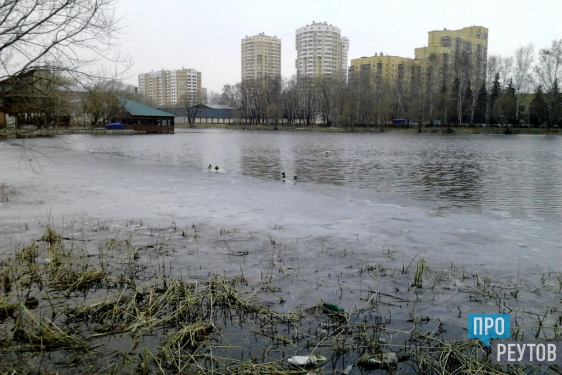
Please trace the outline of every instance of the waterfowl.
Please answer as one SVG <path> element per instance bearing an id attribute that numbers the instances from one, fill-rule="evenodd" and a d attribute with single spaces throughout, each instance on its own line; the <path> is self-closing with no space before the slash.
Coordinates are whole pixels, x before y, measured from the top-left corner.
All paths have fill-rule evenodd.
<path id="1" fill-rule="evenodd" d="M 215 170 L 218 171 L 219 169 L 219 167 L 217 166 L 215 166 Z"/>
<path id="2" fill-rule="evenodd" d="M 209 163 L 208 170 L 210 171 L 212 169 L 212 165 L 210 164 Z"/>
<path id="3" fill-rule="evenodd" d="M 285 177 L 285 172 L 282 172 L 282 179 L 285 179 L 286 175 Z"/>
<path id="4" fill-rule="evenodd" d="M 297 176 L 295 176 L 292 178 L 296 181 L 297 180 Z"/>

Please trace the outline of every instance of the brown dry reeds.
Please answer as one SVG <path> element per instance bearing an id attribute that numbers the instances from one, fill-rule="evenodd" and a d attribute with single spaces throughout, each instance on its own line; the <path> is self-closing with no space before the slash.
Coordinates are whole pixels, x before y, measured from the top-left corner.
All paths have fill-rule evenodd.
<path id="1" fill-rule="evenodd" d="M 284 291 L 284 283 L 295 281 L 302 273 L 279 272 L 266 275 L 267 289 L 259 280 L 249 281 L 244 274 L 231 276 L 208 273 L 208 277 L 187 279 L 174 277 L 163 259 L 173 250 L 172 241 L 158 229 L 145 230 L 154 243 L 138 245 L 134 233 L 123 239 L 105 230 L 106 240 L 72 242 L 48 227 L 41 239 L 21 248 L 0 263 L 0 270 L 3 294 L 0 294 L 0 354 L 3 359 L 0 369 L 17 373 L 36 371 L 30 366 L 21 366 L 21 358 L 24 353 L 29 362 L 45 360 L 41 372 L 75 373 L 76 369 L 72 353 L 92 360 L 78 369 L 92 373 L 139 374 L 197 373 L 202 374 L 316 374 L 341 372 L 349 363 L 356 363 L 362 372 L 377 371 L 390 373 L 461 374 L 534 373 L 535 367 L 514 366 L 507 369 L 491 364 L 489 353 L 477 340 L 447 338 L 446 330 L 462 328 L 462 306 L 485 303 L 500 309 L 514 311 L 515 321 L 511 330 L 519 338 L 529 335 L 542 339 L 560 338 L 561 312 L 553 309 L 547 314 L 518 313 L 513 306 L 526 296 L 524 288 L 516 297 L 511 293 L 515 287 L 494 282 L 487 276 L 471 275 L 455 268 L 431 267 L 425 259 L 417 261 L 413 282 L 406 268 L 393 267 L 379 260 L 349 271 L 362 281 L 354 291 L 345 282 L 345 274 L 338 275 L 333 303 L 327 303 L 320 299 L 287 311 L 270 301 L 292 298 Z M 288 357 L 317 354 L 327 358 L 308 369 L 288 364 Z M 264 248 L 275 248 L 263 258 L 265 264 L 282 263 L 272 252 L 285 250 L 282 241 L 264 237 Z M 442 320 L 432 309 L 439 303 L 448 303 L 450 309 L 458 312 L 457 322 Z M 556 272 L 546 275 L 541 291 L 559 294 L 560 276 Z M 357 306 L 342 298 L 351 289 L 363 304 Z M 191 236 L 182 236 L 180 227 L 173 223 L 172 232 L 177 232 L 178 241 L 192 241 Z M 221 240 L 234 232 L 220 230 Z M 381 289 L 365 287 L 363 282 L 371 282 Z M 394 288 L 383 289 L 386 284 L 391 284 Z M 523 324 L 523 317 L 532 324 Z M 232 249 L 225 256 L 230 259 Z"/>

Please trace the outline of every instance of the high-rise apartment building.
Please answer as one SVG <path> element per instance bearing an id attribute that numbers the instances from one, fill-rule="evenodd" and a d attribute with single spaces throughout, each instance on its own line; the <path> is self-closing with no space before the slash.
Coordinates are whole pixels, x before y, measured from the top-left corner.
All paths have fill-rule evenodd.
<path id="1" fill-rule="evenodd" d="M 267 36 L 263 32 L 255 36 L 246 37 L 241 40 L 241 73 L 242 81 L 251 79 L 256 80 L 267 77 L 281 77 L 281 40 L 276 37 Z"/>
<path id="2" fill-rule="evenodd" d="M 164 70 L 153 72 L 140 74 L 138 77 L 139 83 L 139 92 L 145 96 L 152 99 L 160 106 L 175 106 L 188 104 L 189 105 L 194 105 L 202 102 L 201 72 L 191 69 L 186 69 L 182 68 L 181 70 Z"/>
<path id="3" fill-rule="evenodd" d="M 471 69 L 474 73 L 474 82 L 480 82 L 486 78 L 486 70 L 488 43 L 488 29 L 481 26 L 472 26 L 456 30 L 450 30 L 428 31 L 428 47 L 415 48 L 415 58 L 423 65 L 428 65 L 431 60 L 447 65 L 452 64 L 457 56 L 462 52 L 468 59 Z"/>
<path id="4" fill-rule="evenodd" d="M 347 74 L 347 58 L 349 47 L 349 40 L 345 37 L 341 37 L 341 30 L 337 27 L 325 23 L 313 23 L 300 28 L 296 30 L 296 42 L 297 58 L 295 64 L 298 77 L 305 77 L 338 76 L 346 78 Z"/>

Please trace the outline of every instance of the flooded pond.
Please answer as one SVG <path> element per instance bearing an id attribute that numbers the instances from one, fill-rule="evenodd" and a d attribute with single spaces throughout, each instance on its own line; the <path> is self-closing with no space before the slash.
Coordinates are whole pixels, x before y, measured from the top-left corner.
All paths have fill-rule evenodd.
<path id="1" fill-rule="evenodd" d="M 319 190 L 332 185 L 359 188 L 371 193 L 430 201 L 461 209 L 473 209 L 479 212 L 518 217 L 538 217 L 555 220 L 562 218 L 562 192 L 557 187 L 562 186 L 562 138 L 554 136 L 538 136 L 399 134 L 264 132 L 178 129 L 174 136 L 162 135 L 146 137 L 76 136 L 62 137 L 66 146 L 81 151 L 94 151 L 184 166 L 191 169 L 206 168 L 208 164 L 219 165 L 222 171 L 266 179 L 278 180 L 284 171 L 290 180 L 296 174 L 300 183 Z"/>
<path id="2" fill-rule="evenodd" d="M 296 373 L 335 374 L 354 364 L 353 373 L 400 373 L 462 371 L 488 366 L 486 352 L 478 342 L 466 340 L 466 316 L 471 313 L 512 313 L 512 337 L 557 338 L 561 313 L 558 304 L 562 284 L 561 207 L 562 142 L 560 138 L 539 136 L 458 136 L 399 134 L 345 134 L 208 130 L 180 130 L 174 135 L 136 136 L 107 136 L 71 135 L 48 139 L 0 141 L 0 285 L 0 344 L 6 369 L 71 373 L 82 360 L 89 361 L 89 372 L 126 373 Z M 318 363 L 294 367 L 289 358 L 316 354 Z M 207 165 L 219 166 L 219 172 L 207 171 Z"/>

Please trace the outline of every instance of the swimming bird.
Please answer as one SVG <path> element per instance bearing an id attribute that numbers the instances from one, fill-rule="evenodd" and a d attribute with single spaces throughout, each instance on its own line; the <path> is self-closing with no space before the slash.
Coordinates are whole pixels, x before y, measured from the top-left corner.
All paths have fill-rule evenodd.
<path id="1" fill-rule="evenodd" d="M 293 177 L 294 181 L 298 180 L 297 179 L 297 176 L 296 175 Z"/>
<path id="2" fill-rule="evenodd" d="M 217 166 L 215 166 L 215 170 L 218 171 L 219 169 L 219 167 Z"/>
<path id="3" fill-rule="evenodd" d="M 210 164 L 209 163 L 208 170 L 210 171 L 212 169 L 212 165 Z"/>
<path id="4" fill-rule="evenodd" d="M 285 172 L 282 172 L 282 179 L 284 180 L 286 176 L 285 177 Z"/>

